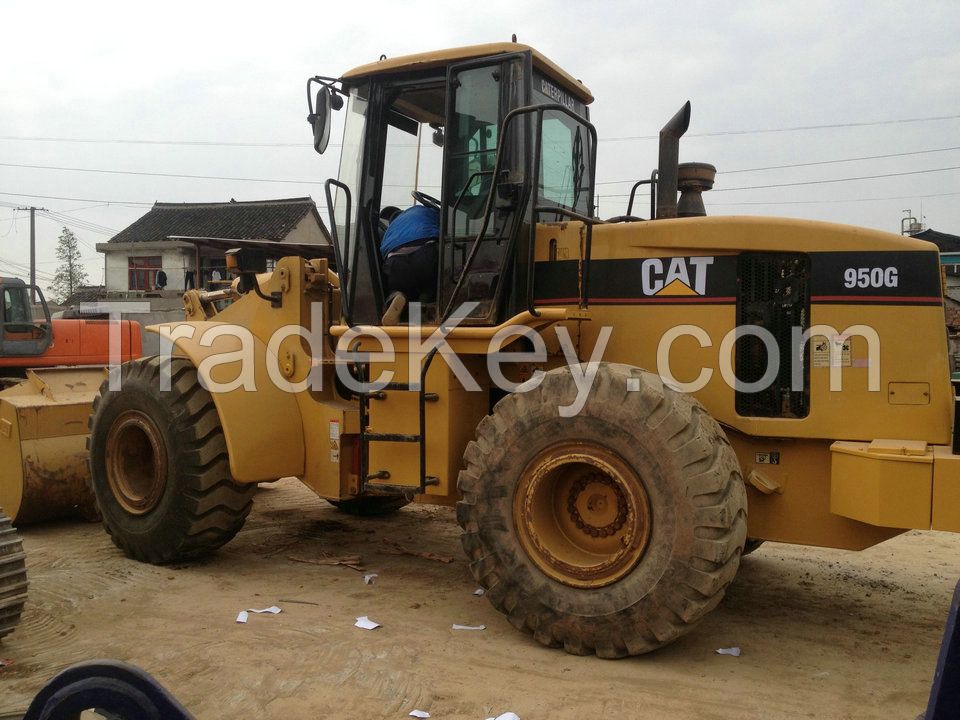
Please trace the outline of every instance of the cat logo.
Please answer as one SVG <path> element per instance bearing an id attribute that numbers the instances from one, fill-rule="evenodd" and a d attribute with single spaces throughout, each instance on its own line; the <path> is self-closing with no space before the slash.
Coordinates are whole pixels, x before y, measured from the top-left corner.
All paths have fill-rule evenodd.
<path id="1" fill-rule="evenodd" d="M 642 288 L 644 296 L 703 296 L 706 291 L 707 268 L 714 263 L 714 257 L 699 257 L 650 258 L 641 263 L 641 280 Z"/>

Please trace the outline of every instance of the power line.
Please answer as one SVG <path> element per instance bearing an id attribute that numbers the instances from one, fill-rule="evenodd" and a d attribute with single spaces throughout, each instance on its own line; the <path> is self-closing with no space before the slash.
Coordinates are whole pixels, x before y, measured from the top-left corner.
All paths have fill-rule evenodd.
<path id="1" fill-rule="evenodd" d="M 68 224 L 73 224 L 84 229 L 87 229 L 100 234 L 116 234 L 120 231 L 93 222 L 82 219 L 70 217 L 63 213 L 52 211 L 46 211 L 45 214 L 52 219 L 64 222 Z"/>
<path id="2" fill-rule="evenodd" d="M 61 171 L 96 173 L 107 174 L 196 179 L 251 182 L 268 183 L 322 185 L 325 181 L 311 180 L 238 177 L 156 172 L 142 171 L 132 171 L 108 169 L 85 168 L 28 164 L 4 163 L 0 162 L 0 167 L 7 167 Z M 405 188 L 410 186 L 405 184 L 384 184 L 383 187 L 400 188 Z M 439 188 L 441 186 L 420 184 L 419 187 Z"/>
<path id="3" fill-rule="evenodd" d="M 727 170 L 722 174 L 732 174 L 792 168 L 815 166 L 880 159 L 886 159 L 900 157 L 913 156 L 960 150 L 960 146 L 942 148 L 896 153 L 891 153 L 876 155 L 818 161 L 763 167 Z"/>
<path id="4" fill-rule="evenodd" d="M 3 258 L 0 258 L 0 263 L 6 264 L 9 267 L 20 273 L 30 274 L 30 266 Z M 50 281 L 54 278 L 52 274 L 39 271 L 35 271 L 35 275 L 44 280 Z"/>
<path id="5" fill-rule="evenodd" d="M 80 138 L 41 136 L 25 136 L 3 135 L 0 140 L 13 141 L 56 142 L 104 144 L 161 145 L 266 148 L 304 148 L 311 147 L 311 143 L 179 140 L 126 139 L 112 138 Z M 845 123 L 837 123 L 773 128 L 724 130 L 699 133 L 688 133 L 685 137 L 710 137 L 791 132 L 827 129 L 837 129 L 928 122 L 958 119 L 960 114 Z M 601 142 L 611 142 L 658 139 L 659 135 L 643 135 L 600 138 Z M 329 147 L 340 147 L 342 144 L 330 143 Z M 418 147 L 415 143 L 404 147 Z"/>
<path id="6" fill-rule="evenodd" d="M 834 164 L 879 159 L 893 158 L 960 150 L 960 146 L 942 148 L 896 153 L 827 160 L 790 164 L 729 170 L 724 170 L 719 173 L 725 175 L 741 173 L 814 166 Z M 596 186 L 630 183 L 635 183 L 636 179 L 597 182 Z"/>
<path id="7" fill-rule="evenodd" d="M 732 130 L 715 131 L 698 133 L 687 133 L 683 137 L 714 137 L 740 135 L 783 133 L 802 131 L 828 129 L 839 129 L 861 127 L 903 124 L 960 119 L 960 115 L 950 115 L 861 122 L 798 126 L 779 128 Z M 601 138 L 600 141 L 617 141 L 658 139 L 660 135 L 646 135 L 642 136 L 628 136 L 605 138 Z"/>
<path id="8" fill-rule="evenodd" d="M 5 167 L 93 173 L 142 176 L 232 181 L 296 184 L 322 185 L 324 181 L 310 180 L 280 179 L 221 176 L 186 174 L 142 171 L 126 171 L 107 169 L 83 168 L 59 166 L 52 166 L 28 164 L 4 163 L 0 162 L 0 166 Z"/>
<path id="9" fill-rule="evenodd" d="M 950 167 L 873 175 L 831 179 L 824 179 L 809 181 L 773 184 L 727 188 L 716 188 L 710 191 L 714 193 L 734 191 L 815 185 L 894 177 L 958 170 L 960 166 L 952 166 Z M 603 198 L 615 198 L 629 197 L 629 194 L 603 194 Z"/>
<path id="10" fill-rule="evenodd" d="M 940 168 L 863 176 L 832 179 L 826 179 L 787 183 L 714 189 L 713 192 L 719 192 L 760 189 L 779 187 L 790 187 L 856 181 L 860 180 L 885 178 L 956 170 L 960 169 L 960 166 L 952 166 L 950 167 Z"/>
<path id="11" fill-rule="evenodd" d="M 269 142 L 239 142 L 217 141 L 169 140 L 123 139 L 74 138 L 30 136 L 0 136 L 0 140 L 79 143 L 102 144 L 162 145 L 233 147 L 268 148 L 297 148 L 312 147 L 311 143 Z M 327 147 L 340 147 L 340 144 L 330 143 Z"/>
<path id="12" fill-rule="evenodd" d="M 909 195 L 863 198 L 839 199 L 809 200 L 769 201 L 752 201 L 708 203 L 709 207 L 722 206 L 767 205 L 790 205 L 813 204 L 826 204 L 849 203 L 902 200 L 922 199 L 960 195 L 960 191 L 954 192 L 940 193 L 921 195 Z"/>
<path id="13" fill-rule="evenodd" d="M 36 198 L 99 203 L 106 205 L 123 205 L 133 207 L 152 207 L 155 203 L 128 201 L 110 201 L 99 199 L 80 198 L 59 196 L 40 195 L 34 194 L 20 193 L 0 192 L 0 195 L 7 196 Z"/>

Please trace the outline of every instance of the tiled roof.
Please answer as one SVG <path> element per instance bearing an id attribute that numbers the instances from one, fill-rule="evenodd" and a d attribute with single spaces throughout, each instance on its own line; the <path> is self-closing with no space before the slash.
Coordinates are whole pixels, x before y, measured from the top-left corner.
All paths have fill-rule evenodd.
<path id="1" fill-rule="evenodd" d="M 960 252 L 960 236 L 950 234 L 928 229 L 912 235 L 912 237 L 928 241 L 936 244 L 941 252 Z"/>
<path id="2" fill-rule="evenodd" d="M 324 235 L 329 240 L 329 235 L 310 197 L 263 201 L 212 203 L 155 203 L 150 211 L 108 241 L 112 243 L 160 241 L 172 236 L 209 237 L 238 239 L 281 240 L 309 213 L 313 213 Z"/>

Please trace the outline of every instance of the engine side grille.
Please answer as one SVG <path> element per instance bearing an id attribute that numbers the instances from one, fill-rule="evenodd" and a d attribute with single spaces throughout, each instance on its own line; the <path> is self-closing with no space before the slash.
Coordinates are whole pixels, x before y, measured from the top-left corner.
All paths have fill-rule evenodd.
<path id="1" fill-rule="evenodd" d="M 744 416 L 797 418 L 806 416 L 809 411 L 809 342 L 805 348 L 802 358 L 802 388 L 792 389 L 793 341 L 793 327 L 805 332 L 810 323 L 810 256 L 798 253 L 744 253 L 738 259 L 737 326 L 756 325 L 768 330 L 775 340 L 780 355 L 776 376 L 770 386 L 755 392 L 745 392 L 741 385 L 759 382 L 768 368 L 768 353 L 763 340 L 755 335 L 742 335 L 735 343 L 735 370 L 739 382 L 735 394 L 736 413 Z"/>

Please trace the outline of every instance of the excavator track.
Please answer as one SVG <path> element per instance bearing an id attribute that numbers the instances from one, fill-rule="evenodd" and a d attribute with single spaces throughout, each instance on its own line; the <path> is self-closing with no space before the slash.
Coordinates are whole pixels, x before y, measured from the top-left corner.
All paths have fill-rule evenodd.
<path id="1" fill-rule="evenodd" d="M 28 585 L 24 552 L 21 538 L 7 516 L 0 511 L 0 639 L 12 632 L 18 624 L 26 602 Z"/>

